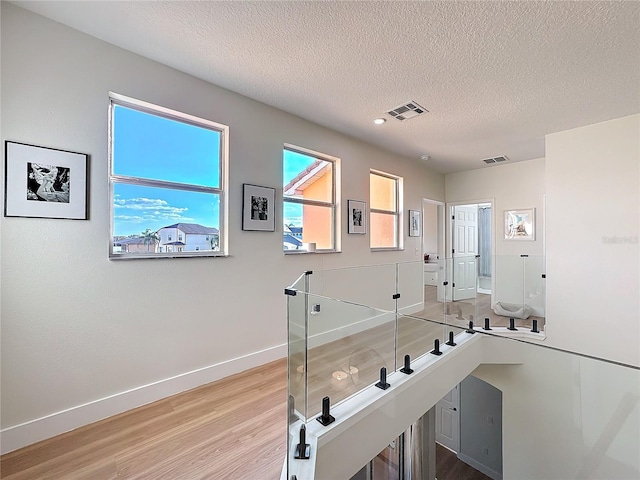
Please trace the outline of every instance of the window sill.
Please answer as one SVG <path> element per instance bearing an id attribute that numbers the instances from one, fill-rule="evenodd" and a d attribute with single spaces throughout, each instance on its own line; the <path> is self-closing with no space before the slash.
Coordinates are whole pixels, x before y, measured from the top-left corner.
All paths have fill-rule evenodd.
<path id="1" fill-rule="evenodd" d="M 287 251 L 283 251 L 284 255 L 294 255 L 315 254 L 321 254 L 340 253 L 340 251 L 334 250 L 318 250 L 311 252 L 304 250 L 285 250 Z"/>
<path id="2" fill-rule="evenodd" d="M 173 253 L 161 254 L 110 254 L 109 259 L 115 261 L 130 260 L 153 259 L 163 259 L 186 258 L 225 258 L 230 257 L 230 255 L 222 252 L 213 254 L 209 253 L 207 254 L 186 252 L 188 253 L 171 252 Z"/>
<path id="3" fill-rule="evenodd" d="M 394 247 L 381 247 L 377 248 L 371 248 L 370 250 L 373 252 L 394 251 L 404 251 L 404 248 Z"/>

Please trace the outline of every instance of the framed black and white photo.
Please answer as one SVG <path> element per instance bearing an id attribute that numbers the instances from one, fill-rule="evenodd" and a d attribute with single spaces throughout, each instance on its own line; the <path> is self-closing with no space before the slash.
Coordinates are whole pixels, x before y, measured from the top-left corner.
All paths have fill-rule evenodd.
<path id="1" fill-rule="evenodd" d="M 87 179 L 88 155 L 79 153 L 9 141 L 5 141 L 5 200 L 4 217 L 26 217 L 86 220 L 88 216 L 87 206 L 88 186 Z"/>
<path id="2" fill-rule="evenodd" d="M 528 208 L 530 209 L 512 210 L 506 210 L 504 213 L 504 240 L 531 241 L 535 240 L 535 208 Z"/>
<path id="3" fill-rule="evenodd" d="M 409 210 L 409 237 L 419 237 L 421 234 L 421 226 L 420 211 L 413 210 Z"/>
<path id="4" fill-rule="evenodd" d="M 348 219 L 348 234 L 366 234 L 366 202 L 353 200 L 348 200 L 348 211 L 347 215 Z"/>
<path id="5" fill-rule="evenodd" d="M 248 231 L 267 231 L 271 232 L 275 231 L 275 188 L 265 187 L 248 184 L 243 184 L 243 214 L 242 229 Z"/>

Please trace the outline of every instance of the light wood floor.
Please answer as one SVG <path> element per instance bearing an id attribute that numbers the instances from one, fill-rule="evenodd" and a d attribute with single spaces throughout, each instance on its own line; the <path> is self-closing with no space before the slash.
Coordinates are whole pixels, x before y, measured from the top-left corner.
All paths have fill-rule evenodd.
<path id="1" fill-rule="evenodd" d="M 87 426 L 19 450 L 0 457 L 0 478 L 8 480 L 67 480 L 156 479 L 179 480 L 204 479 L 264 480 L 279 479 L 286 452 L 286 360 L 282 359 L 256 368 Z"/>

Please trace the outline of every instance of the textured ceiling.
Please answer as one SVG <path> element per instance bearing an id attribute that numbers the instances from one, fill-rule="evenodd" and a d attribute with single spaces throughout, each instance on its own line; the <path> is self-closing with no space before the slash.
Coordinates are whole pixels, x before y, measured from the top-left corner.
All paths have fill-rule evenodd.
<path id="1" fill-rule="evenodd" d="M 13 3 L 134 52 L 236 92 L 416 160 L 428 153 L 431 167 L 444 173 L 484 167 L 480 159 L 503 155 L 516 162 L 544 156 L 544 135 L 550 133 L 640 112 L 640 2 L 538 1 L 516 2 L 457 2 L 351 1 L 273 2 L 269 1 L 79 2 L 60 1 L 18 2 Z M 371 121 L 393 107 L 412 100 L 430 110 L 428 114 L 403 122 L 392 119 L 377 127 Z"/>

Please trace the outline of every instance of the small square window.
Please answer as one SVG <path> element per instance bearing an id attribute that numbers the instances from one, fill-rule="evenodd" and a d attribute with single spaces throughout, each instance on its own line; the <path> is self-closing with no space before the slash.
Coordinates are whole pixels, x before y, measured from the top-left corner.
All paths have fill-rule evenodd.
<path id="1" fill-rule="evenodd" d="M 393 249 L 400 248 L 400 220 L 401 212 L 399 207 L 401 196 L 402 179 L 393 175 L 381 172 L 370 170 L 370 247 L 373 249 Z"/>
<path id="2" fill-rule="evenodd" d="M 318 251 L 336 251 L 336 232 L 340 231 L 336 228 L 336 198 L 338 197 L 336 181 L 339 159 L 296 147 L 286 146 L 284 150 L 283 173 L 283 251 L 305 251 L 305 244 L 314 243 Z"/>

